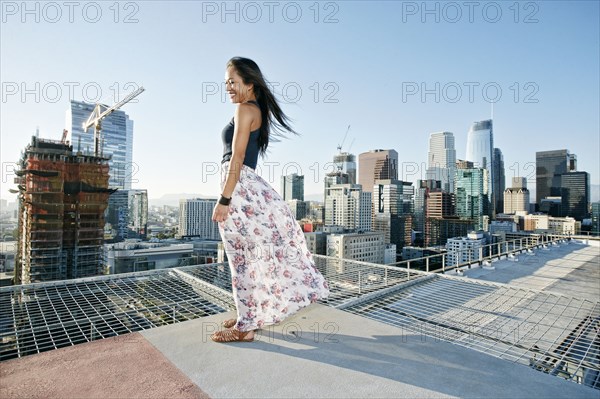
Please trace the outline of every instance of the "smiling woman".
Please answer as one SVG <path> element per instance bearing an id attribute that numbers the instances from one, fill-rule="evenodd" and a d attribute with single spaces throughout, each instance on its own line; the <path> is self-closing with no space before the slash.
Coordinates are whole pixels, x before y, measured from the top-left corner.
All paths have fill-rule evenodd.
<path id="1" fill-rule="evenodd" d="M 259 153 L 265 154 L 271 135 L 271 126 L 294 133 L 273 95 L 269 89 L 257 64 L 252 60 L 236 57 L 227 62 L 226 83 L 231 102 L 237 105 L 234 117 L 224 129 L 222 135 L 224 149 L 221 173 L 221 196 L 213 211 L 213 221 L 219 222 L 219 229 L 228 259 L 232 278 L 232 288 L 237 311 L 237 318 L 224 321 L 223 325 L 226 329 L 215 333 L 210 337 L 216 342 L 253 341 L 255 330 L 279 322 L 309 304 L 328 297 L 329 291 L 328 284 L 316 267 L 305 240 L 304 234 L 286 202 L 281 197 L 255 170 Z"/>

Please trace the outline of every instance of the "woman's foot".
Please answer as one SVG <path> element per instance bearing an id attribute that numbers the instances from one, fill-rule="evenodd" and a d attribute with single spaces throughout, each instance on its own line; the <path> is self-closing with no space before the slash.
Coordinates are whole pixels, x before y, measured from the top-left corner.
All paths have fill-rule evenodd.
<path id="1" fill-rule="evenodd" d="M 223 327 L 227 329 L 231 328 L 235 326 L 237 322 L 237 319 L 232 319 L 234 318 L 226 320 L 221 323 Z"/>
<path id="2" fill-rule="evenodd" d="M 223 330 L 214 333 L 211 335 L 211 339 L 216 342 L 223 342 L 221 343 L 230 342 L 250 342 L 254 340 L 254 330 L 245 331 L 245 332 L 240 331 L 234 328 Z"/>

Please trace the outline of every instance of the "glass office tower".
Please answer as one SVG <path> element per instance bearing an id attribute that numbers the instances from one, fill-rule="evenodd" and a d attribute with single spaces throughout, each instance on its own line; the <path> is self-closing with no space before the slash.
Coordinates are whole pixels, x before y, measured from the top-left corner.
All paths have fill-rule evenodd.
<path id="1" fill-rule="evenodd" d="M 536 152 L 536 202 L 540 207 L 542 200 L 548 197 L 560 196 L 561 175 L 575 169 L 571 169 L 576 167 L 576 157 L 570 155 L 568 149 Z"/>
<path id="2" fill-rule="evenodd" d="M 488 212 L 493 209 L 491 205 L 495 200 L 493 189 L 495 178 L 493 171 L 493 129 L 492 120 L 486 120 L 473 123 L 468 133 L 466 153 L 466 159 L 474 163 L 474 168 L 482 168 L 487 170 L 488 201 L 491 201 L 487 208 Z"/>
<path id="3" fill-rule="evenodd" d="M 472 168 L 468 169 L 456 169 L 455 189 L 456 207 L 456 215 L 463 219 L 473 220 L 477 225 L 477 229 L 484 229 L 484 224 L 485 216 L 489 215 L 489 201 L 488 170 L 481 168 Z"/>
<path id="4" fill-rule="evenodd" d="M 137 170 L 132 160 L 133 148 L 133 122 L 124 111 L 117 110 L 102 120 L 102 155 L 111 157 L 109 161 L 109 171 L 110 177 L 109 184 L 110 188 L 130 189 L 133 178 Z M 94 127 L 89 128 L 87 132 L 83 131 L 82 125 L 93 111 L 95 104 L 72 100 L 66 112 L 66 120 L 65 127 L 68 131 L 67 139 L 73 146 L 74 152 L 80 152 L 91 155 L 94 151 Z"/>
<path id="5" fill-rule="evenodd" d="M 494 185 L 491 191 L 495 194 L 495 199 L 493 213 L 496 214 L 503 213 L 504 209 L 504 203 L 503 194 L 505 190 L 505 170 L 503 156 L 502 151 L 498 148 L 494 148 L 493 160 L 492 167 L 492 173 L 494 177 Z"/>
<path id="6" fill-rule="evenodd" d="M 560 184 L 562 203 L 562 208 L 563 216 L 570 216 L 580 221 L 588 217 L 589 213 L 590 192 L 589 175 L 586 171 L 581 171 L 579 172 L 573 172 L 562 174 L 560 177 L 561 184 Z"/>

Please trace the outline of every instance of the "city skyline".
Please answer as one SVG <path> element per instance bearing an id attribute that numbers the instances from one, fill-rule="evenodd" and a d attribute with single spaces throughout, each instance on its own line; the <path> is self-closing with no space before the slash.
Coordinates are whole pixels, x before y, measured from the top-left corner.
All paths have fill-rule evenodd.
<path id="1" fill-rule="evenodd" d="M 503 17 L 496 23 L 476 12 L 473 20 L 448 21 L 447 15 L 410 14 L 405 3 L 319 3 L 320 14 L 301 3 L 303 18 L 296 22 L 275 12 L 273 23 L 264 19 L 253 24 L 240 4 L 239 21 L 218 9 L 221 3 L 184 3 L 165 16 L 166 3 L 139 2 L 134 23 L 124 23 L 134 10 L 121 8 L 118 17 L 106 4 L 101 19 L 93 24 L 75 13 L 73 24 L 65 20 L 51 23 L 41 7 L 39 23 L 31 16 L 3 12 L 1 47 L 2 91 L 1 153 L 4 172 L 0 197 L 13 202 L 11 167 L 39 125 L 41 137 L 59 140 L 64 125 L 64 111 L 71 100 L 99 100 L 110 105 L 141 85 L 148 91 L 122 109 L 135 123 L 132 174 L 132 188 L 147 189 L 150 200 L 171 193 L 193 193 L 216 197 L 219 188 L 217 172 L 222 150 L 218 134 L 233 114 L 234 106 L 225 102 L 221 83 L 226 60 L 237 54 L 256 59 L 281 98 L 292 100 L 281 103 L 301 135 L 272 145 L 268 159 L 258 159 L 264 176 L 276 187 L 282 174 L 304 174 L 306 196 L 322 193 L 324 176 L 333 169 L 331 161 L 348 125 L 352 126 L 342 150 L 357 154 L 381 147 L 398 151 L 398 179 L 410 182 L 426 178 L 429 134 L 446 130 L 454 134 L 457 159 L 464 159 L 468 128 L 474 122 L 492 118 L 493 89 L 501 88 L 503 95 L 493 103 L 494 146 L 503 151 L 507 181 L 516 176 L 527 177 L 528 187 L 535 193 L 535 152 L 565 148 L 578 155 L 578 170 L 589 172 L 591 185 L 598 185 L 598 92 L 581 88 L 598 86 L 599 59 L 588 57 L 598 50 L 598 3 L 539 2 L 537 13 L 522 7 L 518 19 L 508 4 L 501 4 Z M 104 35 L 111 56 L 92 63 L 85 54 L 86 41 L 72 34 L 79 31 L 85 37 Z M 475 48 L 487 55 L 474 63 L 471 59 Z M 44 69 L 33 67 L 38 59 L 49 60 Z M 295 50 L 286 57 L 279 57 L 289 45 Z M 157 22 L 169 27 L 154 33 Z M 270 39 L 275 28 L 282 40 Z M 206 9 L 206 4 L 216 5 L 217 11 Z M 189 51 L 191 42 L 199 51 Z M 527 44 L 518 40 L 526 34 Z M 456 90 L 463 92 L 456 102 Z M 433 60 L 444 59 L 439 66 Z"/>

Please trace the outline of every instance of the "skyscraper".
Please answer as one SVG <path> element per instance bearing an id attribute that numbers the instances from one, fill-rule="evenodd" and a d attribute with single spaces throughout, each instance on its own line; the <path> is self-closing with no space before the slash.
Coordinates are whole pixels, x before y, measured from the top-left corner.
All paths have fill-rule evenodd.
<path id="1" fill-rule="evenodd" d="M 197 198 L 195 199 L 180 199 L 179 214 L 179 236 L 184 237 L 201 237 L 205 239 L 217 240 L 221 240 L 217 223 L 212 222 L 212 213 L 217 202 L 215 199 L 205 199 Z"/>
<path id="2" fill-rule="evenodd" d="M 373 187 L 373 218 L 372 227 L 373 231 L 377 231 L 385 233 L 385 242 L 395 244 L 398 252 L 405 246 L 411 244 L 412 220 L 412 210 L 411 208 L 413 192 L 413 188 L 410 183 L 392 179 L 377 179 Z"/>
<path id="3" fill-rule="evenodd" d="M 493 141 L 493 124 L 491 119 L 473 123 L 468 133 L 466 152 L 466 159 L 473 162 L 475 168 L 482 168 L 487 170 L 487 200 L 490 202 L 487 208 L 487 212 L 493 211 L 494 197 L 494 192 L 493 192 L 496 176 L 494 176 L 493 163 L 494 150 Z"/>
<path id="4" fill-rule="evenodd" d="M 488 211 L 489 202 L 488 198 L 488 170 L 483 168 L 473 168 L 469 169 L 456 169 L 455 191 L 456 213 L 460 218 L 476 221 L 477 225 L 477 229 L 484 229 L 485 225 L 485 220 L 489 214 Z"/>
<path id="5" fill-rule="evenodd" d="M 560 185 L 562 201 L 562 216 L 569 216 L 579 221 L 581 221 L 589 215 L 588 209 L 590 200 L 589 175 L 586 171 L 580 171 L 578 172 L 571 172 L 560 175 Z"/>
<path id="6" fill-rule="evenodd" d="M 413 213 L 414 217 L 414 226 L 416 231 L 423 233 L 425 228 L 425 221 L 427 206 L 430 191 L 441 191 L 441 181 L 437 180 L 417 180 L 414 195 L 414 209 Z M 453 176 L 452 180 L 454 180 Z"/>
<path id="7" fill-rule="evenodd" d="M 494 195 L 494 204 L 493 215 L 503 213 L 504 203 L 503 194 L 505 190 L 505 172 L 503 156 L 502 151 L 498 148 L 494 148 L 493 162 L 492 173 L 494 177 L 493 182 L 494 186 L 492 192 Z"/>
<path id="8" fill-rule="evenodd" d="M 148 199 L 147 190 L 137 189 L 124 190 L 120 189 L 110 195 L 106 217 L 106 240 L 112 243 L 134 238 L 141 239 L 146 239 L 148 218 Z"/>
<path id="9" fill-rule="evenodd" d="M 128 191 L 129 193 L 129 218 L 128 229 L 130 238 L 138 238 L 145 239 L 147 236 L 148 214 L 148 194 L 146 189 L 133 189 Z"/>
<path id="10" fill-rule="evenodd" d="M 434 180 L 440 180 L 444 191 L 452 193 L 454 189 L 454 171 L 456 167 L 456 158 L 455 141 L 453 133 L 449 132 L 439 132 L 430 134 L 428 160 L 427 179 Z"/>
<path id="11" fill-rule="evenodd" d="M 592 235 L 599 236 L 600 236 L 600 201 L 592 203 L 592 210 L 591 214 L 592 224 Z"/>
<path id="12" fill-rule="evenodd" d="M 343 226 L 349 229 L 364 230 L 366 231 L 371 230 L 371 193 L 363 191 L 362 187 L 357 184 L 340 184 L 329 187 L 325 201 L 325 224 Z"/>
<path id="13" fill-rule="evenodd" d="M 105 239 L 111 243 L 123 241 L 129 238 L 128 232 L 129 212 L 129 195 L 128 190 L 120 189 L 110 195 L 108 206 L 106 213 L 106 232 Z"/>
<path id="14" fill-rule="evenodd" d="M 20 164 L 21 170 L 16 171 L 19 191 L 18 248 L 15 265 L 15 284 L 20 284 L 94 276 L 102 273 L 104 264 L 103 253 L 104 223 L 104 213 L 108 203 L 108 198 L 112 190 L 108 188 L 109 170 L 107 158 L 73 153 L 72 146 L 60 142 L 32 137 L 32 142 L 25 148 Z"/>
<path id="15" fill-rule="evenodd" d="M 109 183 L 110 188 L 130 189 L 133 175 L 137 172 L 132 158 L 133 152 L 133 122 L 123 110 L 116 110 L 102 120 L 102 155 L 110 156 L 109 165 L 110 178 Z M 72 100 L 66 114 L 65 127 L 68 131 L 67 139 L 73 147 L 73 151 L 91 155 L 94 150 L 94 132 L 92 127 L 85 133 L 82 126 L 94 109 L 95 104 Z"/>
<path id="16" fill-rule="evenodd" d="M 511 214 L 518 212 L 528 212 L 529 210 L 530 194 L 526 186 L 526 179 L 522 177 L 512 177 L 512 186 L 504 190 L 504 213 Z"/>
<path id="17" fill-rule="evenodd" d="M 446 245 L 448 238 L 463 236 L 473 229 L 474 223 L 471 219 L 460 219 L 456 214 L 455 194 L 446 192 L 440 189 L 433 189 L 427 192 L 424 222 L 424 238 L 423 242 L 425 247 Z"/>
<path id="18" fill-rule="evenodd" d="M 455 198 L 453 193 L 449 193 L 442 191 L 430 191 L 428 195 L 426 211 L 426 218 L 434 218 L 439 219 L 444 218 L 451 217 L 455 216 Z"/>
<path id="19" fill-rule="evenodd" d="M 324 180 L 324 200 L 328 196 L 329 188 L 335 185 L 340 184 L 350 184 L 350 175 L 342 171 L 333 171 L 335 172 L 330 172 L 325 175 Z"/>
<path id="20" fill-rule="evenodd" d="M 569 154 L 568 149 L 536 152 L 536 203 L 541 207 L 542 200 L 548 197 L 560 196 L 560 175 L 567 172 L 576 170 L 576 158 L 574 154 Z"/>
<path id="21" fill-rule="evenodd" d="M 583 171 L 577 172 L 577 156 L 564 149 L 559 150 L 536 152 L 536 184 L 537 196 L 536 201 L 540 209 L 556 216 L 570 216 L 580 221 L 587 216 L 590 197 L 589 180 L 589 174 Z M 555 207 L 548 207 L 548 203 L 552 203 Z"/>
<path id="22" fill-rule="evenodd" d="M 376 180 L 381 179 L 398 179 L 398 153 L 394 150 L 375 149 L 364 153 L 359 154 L 359 176 L 358 183 L 362 185 L 363 191 L 372 192 Z"/>
<path id="23" fill-rule="evenodd" d="M 354 154 L 346 153 L 348 152 L 341 152 L 335 155 L 333 160 L 335 168 L 336 168 L 335 172 L 340 172 L 348 174 L 348 183 L 352 184 L 356 184 L 357 172 L 356 158 Z"/>
<path id="24" fill-rule="evenodd" d="M 284 200 L 288 201 L 293 199 L 304 201 L 304 176 L 298 175 L 295 173 L 281 177 L 281 195 Z"/>

